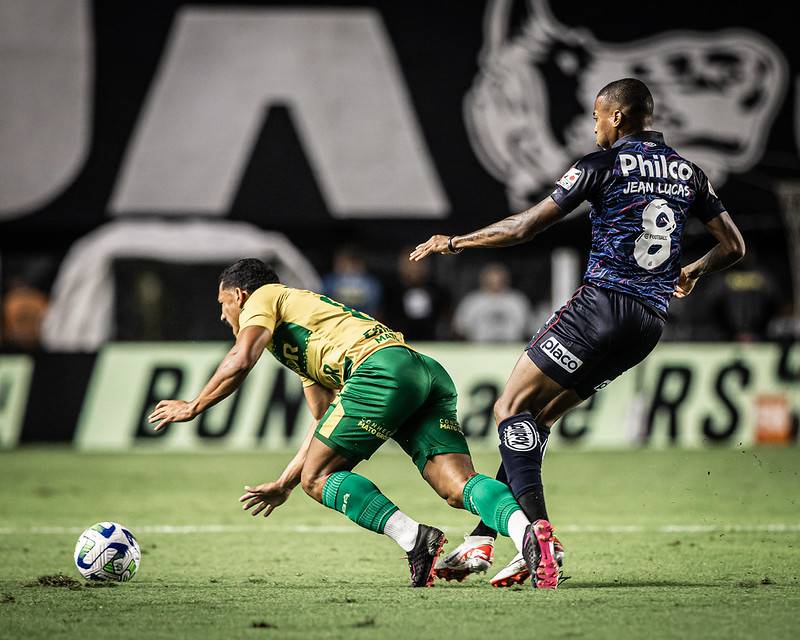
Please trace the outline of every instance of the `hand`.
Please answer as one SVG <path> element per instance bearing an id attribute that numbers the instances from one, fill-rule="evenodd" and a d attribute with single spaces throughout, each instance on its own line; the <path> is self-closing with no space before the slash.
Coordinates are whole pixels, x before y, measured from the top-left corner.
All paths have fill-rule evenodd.
<path id="1" fill-rule="evenodd" d="M 261 513 L 266 517 L 276 508 L 288 500 L 292 490 L 283 486 L 276 482 L 269 482 L 253 487 L 245 486 L 246 493 L 240 497 L 239 501 L 246 503 L 242 509 L 248 510 L 256 506 L 251 515 L 255 517 Z"/>
<path id="2" fill-rule="evenodd" d="M 674 291 L 674 295 L 678 298 L 682 298 L 688 296 L 693 289 L 699 278 L 691 276 L 687 268 L 683 268 L 680 273 L 679 279 Z"/>
<path id="3" fill-rule="evenodd" d="M 176 422 L 185 422 L 193 419 L 196 415 L 193 406 L 188 402 L 181 400 L 162 400 L 156 405 L 155 409 L 147 419 L 150 424 L 158 422 L 153 431 L 159 431 L 171 423 Z"/>
<path id="4" fill-rule="evenodd" d="M 418 261 L 433 253 L 446 254 L 453 254 L 448 248 L 448 241 L 451 236 L 439 235 L 434 235 L 426 242 L 418 245 L 410 255 L 409 260 Z"/>

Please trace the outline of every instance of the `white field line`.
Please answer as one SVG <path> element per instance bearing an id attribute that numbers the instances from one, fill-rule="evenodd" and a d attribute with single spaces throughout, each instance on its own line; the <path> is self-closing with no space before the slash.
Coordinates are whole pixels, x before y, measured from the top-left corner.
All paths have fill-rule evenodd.
<path id="1" fill-rule="evenodd" d="M 641 533 L 682 534 L 723 533 L 800 533 L 800 523 L 766 523 L 753 525 L 671 524 L 656 526 L 628 525 L 561 525 L 557 527 L 558 532 L 579 534 L 600 533 L 626 534 Z M 146 525 L 131 527 L 137 534 L 178 534 L 261 533 L 309 534 L 329 533 L 344 534 L 359 532 L 359 527 L 351 525 L 332 526 L 328 525 L 310 525 L 272 526 L 267 522 L 263 527 L 256 528 L 252 525 L 234 525 L 216 524 L 194 525 Z M 85 528 L 70 526 L 33 526 L 31 527 L 0 527 L 0 535 L 49 535 L 80 534 Z M 451 532 L 461 532 L 462 527 L 448 526 L 441 529 Z"/>

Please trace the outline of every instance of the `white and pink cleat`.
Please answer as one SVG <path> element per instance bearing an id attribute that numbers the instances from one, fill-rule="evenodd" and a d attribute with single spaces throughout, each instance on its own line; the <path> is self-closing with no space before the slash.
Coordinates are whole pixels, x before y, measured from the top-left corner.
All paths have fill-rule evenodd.
<path id="1" fill-rule="evenodd" d="M 473 573 L 482 573 L 487 571 L 492 564 L 494 553 L 494 538 L 487 536 L 475 536 L 465 535 L 463 543 L 446 555 L 439 558 L 434 569 L 434 573 L 437 577 L 448 581 L 453 580 L 460 582 Z"/>

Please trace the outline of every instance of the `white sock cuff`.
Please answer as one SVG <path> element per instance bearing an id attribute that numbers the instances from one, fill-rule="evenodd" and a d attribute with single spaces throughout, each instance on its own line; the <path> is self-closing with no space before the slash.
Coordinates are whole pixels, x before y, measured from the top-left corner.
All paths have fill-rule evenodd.
<path id="1" fill-rule="evenodd" d="M 394 540 L 407 552 L 411 551 L 414 547 L 418 533 L 419 523 L 410 518 L 398 509 L 390 516 L 385 525 L 384 530 L 384 534 Z"/>
<path id="2" fill-rule="evenodd" d="M 519 509 L 512 514 L 509 520 L 508 525 L 509 536 L 512 540 L 518 552 L 522 552 L 522 543 L 526 529 L 530 523 L 530 522 L 521 509 Z"/>

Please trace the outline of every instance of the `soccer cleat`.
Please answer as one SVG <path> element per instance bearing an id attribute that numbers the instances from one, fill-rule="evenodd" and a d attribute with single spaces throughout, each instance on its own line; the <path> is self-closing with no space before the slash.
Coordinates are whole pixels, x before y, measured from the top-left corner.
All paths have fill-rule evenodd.
<path id="1" fill-rule="evenodd" d="M 463 542 L 448 554 L 437 561 L 434 570 L 435 577 L 449 581 L 454 580 L 460 582 L 473 573 L 486 572 L 492 563 L 494 554 L 494 538 L 490 536 L 476 536 L 466 535 Z"/>
<path id="2" fill-rule="evenodd" d="M 507 565 L 490 580 L 490 584 L 494 587 L 510 587 L 516 584 L 523 584 L 531 574 L 521 553 L 518 553 Z"/>
<path id="3" fill-rule="evenodd" d="M 532 587 L 540 589 L 557 589 L 559 574 L 559 567 L 555 557 L 553 527 L 547 520 L 540 519 L 528 525 L 523 540 L 522 555 L 532 576 Z"/>
<path id="4" fill-rule="evenodd" d="M 443 548 L 447 541 L 443 532 L 436 528 L 420 524 L 418 530 L 417 537 L 414 548 L 407 554 L 407 558 L 411 575 L 410 587 L 433 587 L 434 575 L 434 566 Z"/>
<path id="5" fill-rule="evenodd" d="M 490 584 L 495 587 L 510 587 L 518 584 L 522 584 L 530 577 L 530 572 L 524 558 L 519 552 L 507 565 L 490 580 Z M 563 545 L 554 534 L 553 536 L 554 556 L 559 567 L 563 566 L 563 561 L 565 553 Z"/>
<path id="6" fill-rule="evenodd" d="M 565 552 L 563 545 L 554 533 L 552 537 L 555 558 L 559 568 L 563 567 Z"/>

